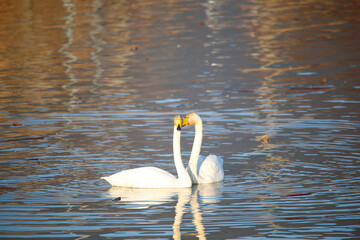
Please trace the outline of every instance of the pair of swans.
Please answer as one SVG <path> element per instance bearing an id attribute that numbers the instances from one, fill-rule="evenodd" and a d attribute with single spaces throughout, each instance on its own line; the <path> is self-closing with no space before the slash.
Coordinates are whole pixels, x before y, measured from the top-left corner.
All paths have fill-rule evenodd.
<path id="1" fill-rule="evenodd" d="M 173 147 L 174 161 L 178 177 L 178 178 L 166 171 L 156 167 L 143 167 L 121 171 L 121 172 L 105 177 L 100 178 L 109 182 L 113 186 L 140 188 L 184 188 L 191 187 L 194 182 L 194 184 L 219 182 L 223 180 L 224 175 L 223 168 L 223 160 L 215 155 L 210 155 L 205 158 L 200 156 L 203 134 L 202 135 L 203 128 L 202 121 L 199 115 L 195 113 L 190 113 L 184 118 L 183 123 L 179 114 L 174 119 L 173 142 Z M 195 136 L 191 154 L 188 167 L 185 169 L 181 156 L 180 144 L 181 132 L 181 127 L 195 124 Z"/>

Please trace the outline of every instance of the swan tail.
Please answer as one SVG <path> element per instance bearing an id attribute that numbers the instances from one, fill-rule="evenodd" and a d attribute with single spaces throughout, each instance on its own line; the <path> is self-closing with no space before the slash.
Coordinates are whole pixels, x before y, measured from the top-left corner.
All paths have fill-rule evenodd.
<path id="1" fill-rule="evenodd" d="M 100 179 L 104 180 L 111 184 L 110 177 L 101 177 Z"/>
<path id="2" fill-rule="evenodd" d="M 110 185 L 115 186 L 122 186 L 127 187 L 127 184 L 124 184 L 124 182 L 122 178 L 118 176 L 119 174 L 118 172 L 118 175 L 114 174 L 106 177 L 102 177 L 99 179 L 102 179 L 108 182 Z"/>
<path id="3" fill-rule="evenodd" d="M 102 179 L 106 181 L 113 186 L 121 186 L 128 187 L 128 184 L 125 183 L 123 178 L 121 177 L 119 173 L 116 173 L 118 174 L 114 174 L 106 177 L 102 177 L 99 179 Z"/>

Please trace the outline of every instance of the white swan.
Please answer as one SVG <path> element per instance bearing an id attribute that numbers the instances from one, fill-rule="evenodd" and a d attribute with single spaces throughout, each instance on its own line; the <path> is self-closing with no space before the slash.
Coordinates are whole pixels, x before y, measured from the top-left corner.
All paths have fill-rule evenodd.
<path id="1" fill-rule="evenodd" d="M 199 156 L 201 149 L 203 134 L 203 126 L 202 121 L 199 115 L 195 113 L 190 113 L 184 117 L 182 126 L 195 125 L 195 136 L 189 163 L 187 170 L 194 184 L 207 183 L 211 183 L 223 181 L 224 176 L 223 165 L 223 159 L 214 155 L 210 155 L 207 157 Z"/>
<path id="2" fill-rule="evenodd" d="M 112 186 L 116 186 L 138 188 L 187 188 L 192 186 L 192 182 L 190 177 L 183 164 L 181 157 L 180 148 L 181 126 L 181 118 L 178 114 L 174 119 L 173 146 L 174 161 L 178 176 L 178 179 L 174 175 L 156 167 L 142 167 L 133 169 L 125 170 L 107 177 L 100 178 L 109 182 Z"/>

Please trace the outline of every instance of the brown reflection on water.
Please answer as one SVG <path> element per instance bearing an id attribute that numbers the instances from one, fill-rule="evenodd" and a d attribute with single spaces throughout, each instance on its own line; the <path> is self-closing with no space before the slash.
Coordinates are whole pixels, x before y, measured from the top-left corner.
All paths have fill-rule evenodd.
<path id="1" fill-rule="evenodd" d="M 128 73 L 128 58 L 135 54 L 131 49 L 129 42 L 130 33 L 127 23 L 131 16 L 131 5 L 121 2 L 108 5 L 100 1 L 27 1 L 1 1 L 4 14 L 0 14 L 0 21 L 2 25 L 0 44 L 0 114 L 3 120 L 1 138 L 4 142 L 1 149 L 28 149 L 15 154 L 11 151 L 3 159 L 13 158 L 22 159 L 54 154 L 50 148 L 47 153 L 47 147 L 65 149 L 72 149 L 75 154 L 81 149 L 88 149 L 94 139 L 91 135 L 84 137 L 80 129 L 87 129 L 89 133 L 101 133 L 104 122 L 100 123 L 103 116 L 97 115 L 91 119 L 81 114 L 85 111 L 90 112 L 116 105 L 121 109 L 127 109 L 133 102 L 136 97 L 135 91 L 127 82 L 132 78 L 124 76 Z M 111 126 L 121 126 L 129 123 L 112 118 L 107 124 Z M 92 147 L 94 151 L 105 148 L 101 143 Z M 31 151 L 32 146 L 42 146 L 42 151 L 37 150 Z M 67 137 L 63 137 L 63 131 L 71 130 Z M 90 121 L 96 121 L 97 117 L 96 129 Z M 44 138 L 28 140 L 26 138 L 35 138 L 40 136 Z M 20 126 L 13 126 L 13 122 L 19 122 Z M 95 128 L 91 132 L 88 128 Z M 127 141 L 123 145 L 132 143 Z M 117 21 L 112 20 L 117 17 Z"/>
<path id="2" fill-rule="evenodd" d="M 100 95 L 123 94 L 127 95 L 133 91 L 127 85 L 123 77 L 127 67 L 128 57 L 134 54 L 130 49 L 129 45 L 125 44 L 129 38 L 128 27 L 126 22 L 129 18 L 129 7 L 121 4 L 115 4 L 111 6 L 105 5 L 100 1 L 93 1 L 91 5 L 86 2 L 79 1 L 75 3 L 65 2 L 67 15 L 64 28 L 67 41 L 63 43 L 62 47 L 59 51 L 65 56 L 66 60 L 62 63 L 66 69 L 66 73 L 70 82 L 64 86 L 72 97 L 72 104 L 81 99 L 79 107 L 91 110 L 93 102 L 96 102 L 101 105 L 107 105 L 108 103 L 99 98 Z M 122 17 L 116 23 L 108 24 L 109 19 L 120 13 Z M 127 96 L 126 100 L 130 101 L 132 96 Z M 106 9 L 106 15 L 102 12 Z M 115 42 L 114 38 L 118 38 Z"/>
<path id="3" fill-rule="evenodd" d="M 349 58 L 343 59 L 343 56 L 349 56 L 348 51 L 358 51 L 359 47 L 355 40 L 360 35 L 359 30 L 359 24 L 360 18 L 358 14 L 359 4 L 357 1 L 349 1 L 345 4 L 337 1 L 319 1 L 310 0 L 299 2 L 263 1 L 255 1 L 262 3 L 253 7 L 252 11 L 256 17 L 251 20 L 253 31 L 249 33 L 255 40 L 253 44 L 255 51 L 252 56 L 264 64 L 256 71 L 263 77 L 269 78 L 279 76 L 297 70 L 312 68 L 318 70 L 317 72 L 322 73 L 326 69 L 340 65 L 355 64 L 357 59 Z M 336 79 L 336 76 L 330 75 L 322 75 L 330 79 Z M 336 73 L 336 72 L 325 71 L 329 74 Z M 298 63 L 294 66 L 289 64 Z"/>
<path id="4" fill-rule="evenodd" d="M 1 104 L 6 109 L 21 112 L 21 109 L 28 111 L 36 107 L 37 104 L 47 104 L 52 102 L 53 91 L 46 91 L 50 88 L 60 88 L 66 81 L 51 82 L 44 80 L 52 75 L 50 66 L 59 60 L 54 57 L 58 55 L 58 50 L 61 46 L 61 43 L 65 38 L 61 27 L 62 23 L 61 16 L 62 5 L 55 6 L 55 11 L 50 12 L 46 10 L 54 5 L 47 6 L 47 2 L 40 1 L 36 2 L 24 1 L 1 1 L 5 6 L 0 9 L 6 9 L 6 14 L 1 14 L 0 21 L 3 27 L 1 32 L 2 38 L 0 46 L 0 66 L 1 70 L 0 75 L 1 81 L 4 87 L 0 88 Z M 48 65 L 43 64 L 46 61 Z M 33 105 L 30 103 L 38 103 Z"/>
<path id="5" fill-rule="evenodd" d="M 302 2 L 256 1 L 262 3 L 254 5 L 251 11 L 255 17 L 250 20 L 253 29 L 248 34 L 254 39 L 252 46 L 254 50 L 251 56 L 258 60 L 261 66 L 256 68 L 242 70 L 246 73 L 252 73 L 264 79 L 261 86 L 257 88 L 260 102 L 259 115 L 268 118 L 274 118 L 273 114 L 288 116 L 293 115 L 295 110 L 303 112 L 303 116 L 314 116 L 313 112 L 308 112 L 309 104 L 304 104 L 304 99 L 312 100 L 319 97 L 309 95 L 321 91 L 328 96 L 328 100 L 334 99 L 330 96 L 339 88 L 345 87 L 350 89 L 345 91 L 355 91 L 357 89 L 349 90 L 357 84 L 357 69 L 360 58 L 358 54 L 352 54 L 360 51 L 359 43 L 355 40 L 360 36 L 359 2 L 355 1 L 349 1 L 345 4 L 338 1 L 318 1 L 311 0 Z M 279 98 L 286 102 L 291 101 L 290 107 L 279 108 Z M 346 92 L 344 99 L 354 99 L 355 94 Z M 304 96 L 297 96 L 296 93 L 305 93 Z M 339 115 L 341 115 L 341 109 L 337 109 Z"/>
<path id="6" fill-rule="evenodd" d="M 5 125 L 1 135 L 2 139 L 21 139 L 25 137 L 30 137 L 43 136 L 58 130 L 57 126 L 50 130 L 46 128 L 37 129 L 35 125 L 26 122 L 30 119 L 37 116 L 50 109 L 52 104 L 58 102 L 58 95 L 63 93 L 62 85 L 66 84 L 67 80 L 62 78 L 57 78 L 57 81 L 51 81 L 53 75 L 52 66 L 59 66 L 59 56 L 58 49 L 61 48 L 61 42 L 65 40 L 62 27 L 63 22 L 62 18 L 63 8 L 59 2 L 51 3 L 47 1 L 2 1 L 1 9 L 5 12 L 0 15 L 0 20 L 2 27 L 1 33 L 0 56 L 0 82 L 2 86 L 0 88 L 0 116 L 8 121 Z M 19 122 L 23 125 L 18 127 L 13 127 L 12 122 Z M 23 145 L 20 141 L 11 143 L 15 147 Z M 63 67 L 59 67 L 56 71 L 63 72 Z"/>
<path id="7" fill-rule="evenodd" d="M 6 108 L 21 110 L 28 112 L 33 112 L 30 108 L 34 109 L 40 106 L 45 108 L 54 103 L 60 103 L 66 106 L 72 105 L 81 98 L 81 107 L 87 107 L 87 99 L 104 93 L 111 94 L 115 83 L 124 93 L 132 92 L 124 84 L 124 80 L 113 81 L 115 77 L 120 78 L 127 69 L 127 58 L 134 54 L 130 49 L 129 45 L 124 45 L 128 40 L 130 34 L 122 29 L 127 28 L 126 22 L 129 17 L 129 7 L 119 3 L 107 7 L 106 16 L 102 16 L 101 10 L 105 7 L 101 1 L 93 1 L 91 5 L 84 1 L 65 1 L 61 2 L 39 1 L 2 1 L 8 14 L 2 14 L 0 20 L 6 27 L 2 29 L 2 35 L 7 37 L 2 39 L 0 61 L 1 70 L 0 74 L 1 80 L 6 88 L 1 88 L 1 98 Z M 113 17 L 118 14 L 121 16 L 119 20 L 109 25 L 107 19 Z M 113 44 L 108 44 L 109 41 L 120 42 Z M 112 59 L 115 55 L 117 59 Z M 61 109 L 65 111 L 70 109 Z M 103 83 L 99 82 L 100 78 Z"/>
<path id="8" fill-rule="evenodd" d="M 297 165 L 297 161 L 318 163 L 327 159 L 321 148 L 332 149 L 328 151 L 337 152 L 337 144 L 342 142 L 346 145 L 345 141 L 351 145 L 352 135 L 354 130 L 350 127 L 358 117 L 359 89 L 359 83 L 358 79 L 360 56 L 360 46 L 358 40 L 360 36 L 360 17 L 359 12 L 360 6 L 358 1 L 341 2 L 337 1 L 316 1 L 312 0 L 283 2 L 283 1 L 260 1 L 246 7 L 251 8 L 248 21 L 251 25 L 247 33 L 253 40 L 250 44 L 253 50 L 251 56 L 258 61 L 259 67 L 243 69 L 244 73 L 252 74 L 263 80 L 260 86 L 255 89 L 257 105 L 252 110 L 263 122 L 267 129 L 265 133 L 270 136 L 270 143 L 266 146 L 259 145 L 253 152 L 269 152 L 266 156 L 267 162 L 258 164 L 259 172 L 257 176 L 261 177 L 266 175 L 262 183 L 266 185 L 286 179 L 287 173 L 283 172 L 282 167 L 288 164 Z M 358 158 L 352 151 L 344 151 L 337 153 L 344 157 Z M 285 150 L 286 154 L 282 156 L 272 154 L 275 149 L 280 152 Z M 332 163 L 339 169 L 343 169 L 342 161 Z M 307 153 L 293 150 L 307 148 Z M 293 146 L 292 152 L 287 149 L 289 145 Z M 343 177 L 334 174 L 334 179 Z M 313 174 L 318 174 L 315 167 Z"/>

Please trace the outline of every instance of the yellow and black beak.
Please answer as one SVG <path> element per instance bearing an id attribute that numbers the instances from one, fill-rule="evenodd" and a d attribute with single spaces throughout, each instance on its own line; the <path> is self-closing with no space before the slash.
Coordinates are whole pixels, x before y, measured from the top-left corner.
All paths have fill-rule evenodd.
<path id="1" fill-rule="evenodd" d="M 177 118 L 175 120 L 175 126 L 177 126 L 177 131 L 181 131 L 182 121 L 181 117 Z"/>
<path id="2" fill-rule="evenodd" d="M 188 117 L 186 116 L 183 120 L 181 127 L 183 127 L 189 125 L 188 122 Z"/>

